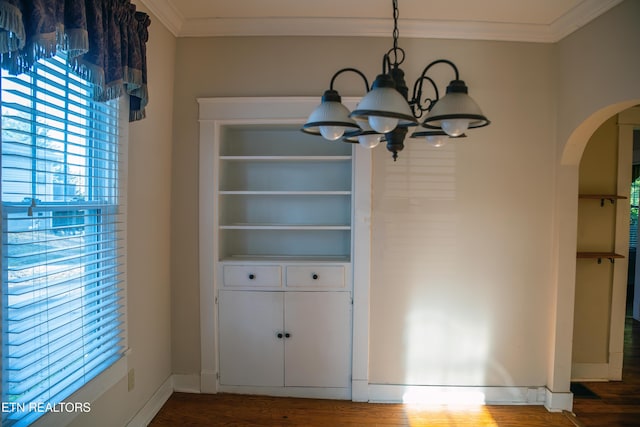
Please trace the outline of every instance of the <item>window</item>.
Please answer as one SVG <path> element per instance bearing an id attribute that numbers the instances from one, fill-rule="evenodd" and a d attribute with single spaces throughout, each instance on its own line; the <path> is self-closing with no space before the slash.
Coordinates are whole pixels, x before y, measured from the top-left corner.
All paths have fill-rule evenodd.
<path id="1" fill-rule="evenodd" d="M 2 200 L 2 426 L 26 426 L 42 415 L 42 409 L 56 405 L 121 358 L 126 347 L 124 305 L 122 194 L 119 177 L 124 151 L 119 149 L 119 127 L 118 100 L 102 103 L 92 102 L 92 89 L 87 82 L 68 71 L 64 58 L 57 57 L 36 64 L 30 73 L 10 77 L 3 69 L 1 82 L 2 128 L 1 190 Z"/>

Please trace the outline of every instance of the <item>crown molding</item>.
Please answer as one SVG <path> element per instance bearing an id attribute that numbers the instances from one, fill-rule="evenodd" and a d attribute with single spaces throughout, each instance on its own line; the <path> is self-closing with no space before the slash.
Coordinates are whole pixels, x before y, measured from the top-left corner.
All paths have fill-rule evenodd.
<path id="1" fill-rule="evenodd" d="M 168 0 L 136 0 L 143 4 L 175 37 L 180 37 L 183 26 L 186 20 L 184 16 L 177 10 L 173 6 Z"/>
<path id="2" fill-rule="evenodd" d="M 274 17 L 266 18 L 208 18 L 186 19 L 172 6 L 169 0 L 138 0 L 143 4 L 177 37 L 220 37 L 243 36 L 328 36 L 388 37 L 391 33 L 390 19 L 345 18 Z M 399 19 L 400 37 L 417 38 L 464 39 L 526 42 L 555 43 L 623 1 L 624 0 L 585 0 L 551 24 L 523 24 L 492 22 L 452 21 L 440 21 Z"/>
<path id="3" fill-rule="evenodd" d="M 624 0 L 585 0 L 567 13 L 558 19 L 549 26 L 554 36 L 556 42 L 565 37 L 622 2 Z"/>

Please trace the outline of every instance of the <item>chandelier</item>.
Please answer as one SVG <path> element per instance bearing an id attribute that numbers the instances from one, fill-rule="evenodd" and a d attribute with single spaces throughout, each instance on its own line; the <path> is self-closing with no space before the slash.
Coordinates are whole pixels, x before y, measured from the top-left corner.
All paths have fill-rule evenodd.
<path id="1" fill-rule="evenodd" d="M 491 122 L 484 116 L 476 102 L 468 94 L 468 89 L 464 81 L 460 80 L 458 70 L 454 63 L 445 59 L 439 59 L 428 64 L 414 84 L 411 98 L 409 98 L 409 89 L 404 78 L 404 72 L 400 67 L 405 58 L 405 51 L 398 46 L 398 21 L 399 13 L 397 0 L 393 0 L 393 47 L 383 56 L 382 73 L 378 75 L 370 88 L 366 76 L 360 71 L 354 68 L 344 68 L 337 71 L 331 79 L 329 89 L 324 92 L 321 103 L 311 114 L 301 130 L 306 133 L 320 135 L 327 140 L 357 143 L 370 149 L 384 142 L 396 161 L 399 153 L 404 147 L 404 143 L 409 127 L 421 126 L 409 136 L 415 138 L 425 137 L 427 142 L 435 146 L 442 146 L 447 139 L 465 137 L 468 129 L 486 126 Z M 364 79 L 366 94 L 351 113 L 342 103 L 340 95 L 334 88 L 335 79 L 344 72 L 354 72 Z M 430 69 L 437 64 L 449 65 L 454 73 L 454 78 L 446 88 L 446 93 L 441 99 L 435 81 L 426 75 Z M 423 91 L 425 84 L 433 90 L 433 97 L 424 97 Z"/>

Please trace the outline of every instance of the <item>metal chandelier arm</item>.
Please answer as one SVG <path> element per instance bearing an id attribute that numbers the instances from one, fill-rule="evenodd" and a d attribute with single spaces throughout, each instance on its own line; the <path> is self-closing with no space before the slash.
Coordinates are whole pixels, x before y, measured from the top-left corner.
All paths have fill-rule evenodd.
<path id="1" fill-rule="evenodd" d="M 450 65 L 453 69 L 455 74 L 455 80 L 459 80 L 459 74 L 458 69 L 455 64 L 451 61 L 446 59 L 439 59 L 434 61 L 427 65 L 421 74 L 421 78 L 425 77 L 430 68 L 438 64 L 443 63 Z"/>
<path id="2" fill-rule="evenodd" d="M 459 72 L 455 64 L 449 60 L 445 59 L 440 59 L 433 61 L 425 67 L 420 76 L 415 82 L 412 97 L 409 102 L 412 108 L 415 117 L 420 118 L 424 112 L 427 112 L 431 110 L 436 102 L 440 99 L 438 88 L 434 80 L 427 76 L 427 74 L 432 67 L 439 64 L 447 64 L 453 69 L 455 76 L 454 80 L 459 80 Z M 427 98 L 423 101 L 428 102 L 428 106 L 423 104 L 422 97 L 423 85 L 424 81 L 429 81 L 435 92 L 435 99 Z"/>
<path id="3" fill-rule="evenodd" d="M 410 104 L 415 118 L 420 118 L 424 112 L 430 111 L 433 106 L 440 98 L 437 86 L 433 79 L 427 76 L 423 76 L 417 80 L 414 85 L 412 98 Z M 423 83 L 426 79 L 431 85 L 435 93 L 435 99 L 429 98 L 425 98 L 423 102 L 422 100 Z"/>
<path id="4" fill-rule="evenodd" d="M 330 90 L 334 91 L 334 83 L 337 77 L 341 74 L 345 72 L 353 72 L 359 75 L 364 80 L 365 86 L 365 93 L 369 91 L 370 87 L 368 81 L 366 77 L 360 70 L 353 68 L 347 67 L 349 68 L 344 68 L 337 71 L 332 77 L 330 83 Z"/>

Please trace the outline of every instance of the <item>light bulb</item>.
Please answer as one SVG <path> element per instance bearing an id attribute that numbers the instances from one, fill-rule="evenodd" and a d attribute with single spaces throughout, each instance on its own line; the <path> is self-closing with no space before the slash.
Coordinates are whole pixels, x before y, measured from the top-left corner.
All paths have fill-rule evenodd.
<path id="1" fill-rule="evenodd" d="M 342 137 L 345 131 L 345 127 L 341 126 L 320 126 L 319 129 L 321 134 L 324 138 L 328 140 L 333 141 L 337 140 Z"/>
<path id="2" fill-rule="evenodd" d="M 381 137 L 379 134 L 370 134 L 368 135 L 362 135 L 358 136 L 358 141 L 360 145 L 366 148 L 374 148 L 380 143 Z"/>
<path id="3" fill-rule="evenodd" d="M 382 134 L 390 132 L 395 129 L 398 123 L 398 119 L 396 118 L 377 116 L 369 116 L 369 124 L 373 130 L 377 132 Z"/>
<path id="4" fill-rule="evenodd" d="M 426 135 L 425 138 L 427 142 L 430 146 L 438 148 L 444 146 L 449 138 L 445 135 Z"/>
<path id="5" fill-rule="evenodd" d="M 470 121 L 469 119 L 445 119 L 447 120 L 442 120 L 441 124 L 442 130 L 452 137 L 457 137 L 461 135 L 467 131 Z"/>

